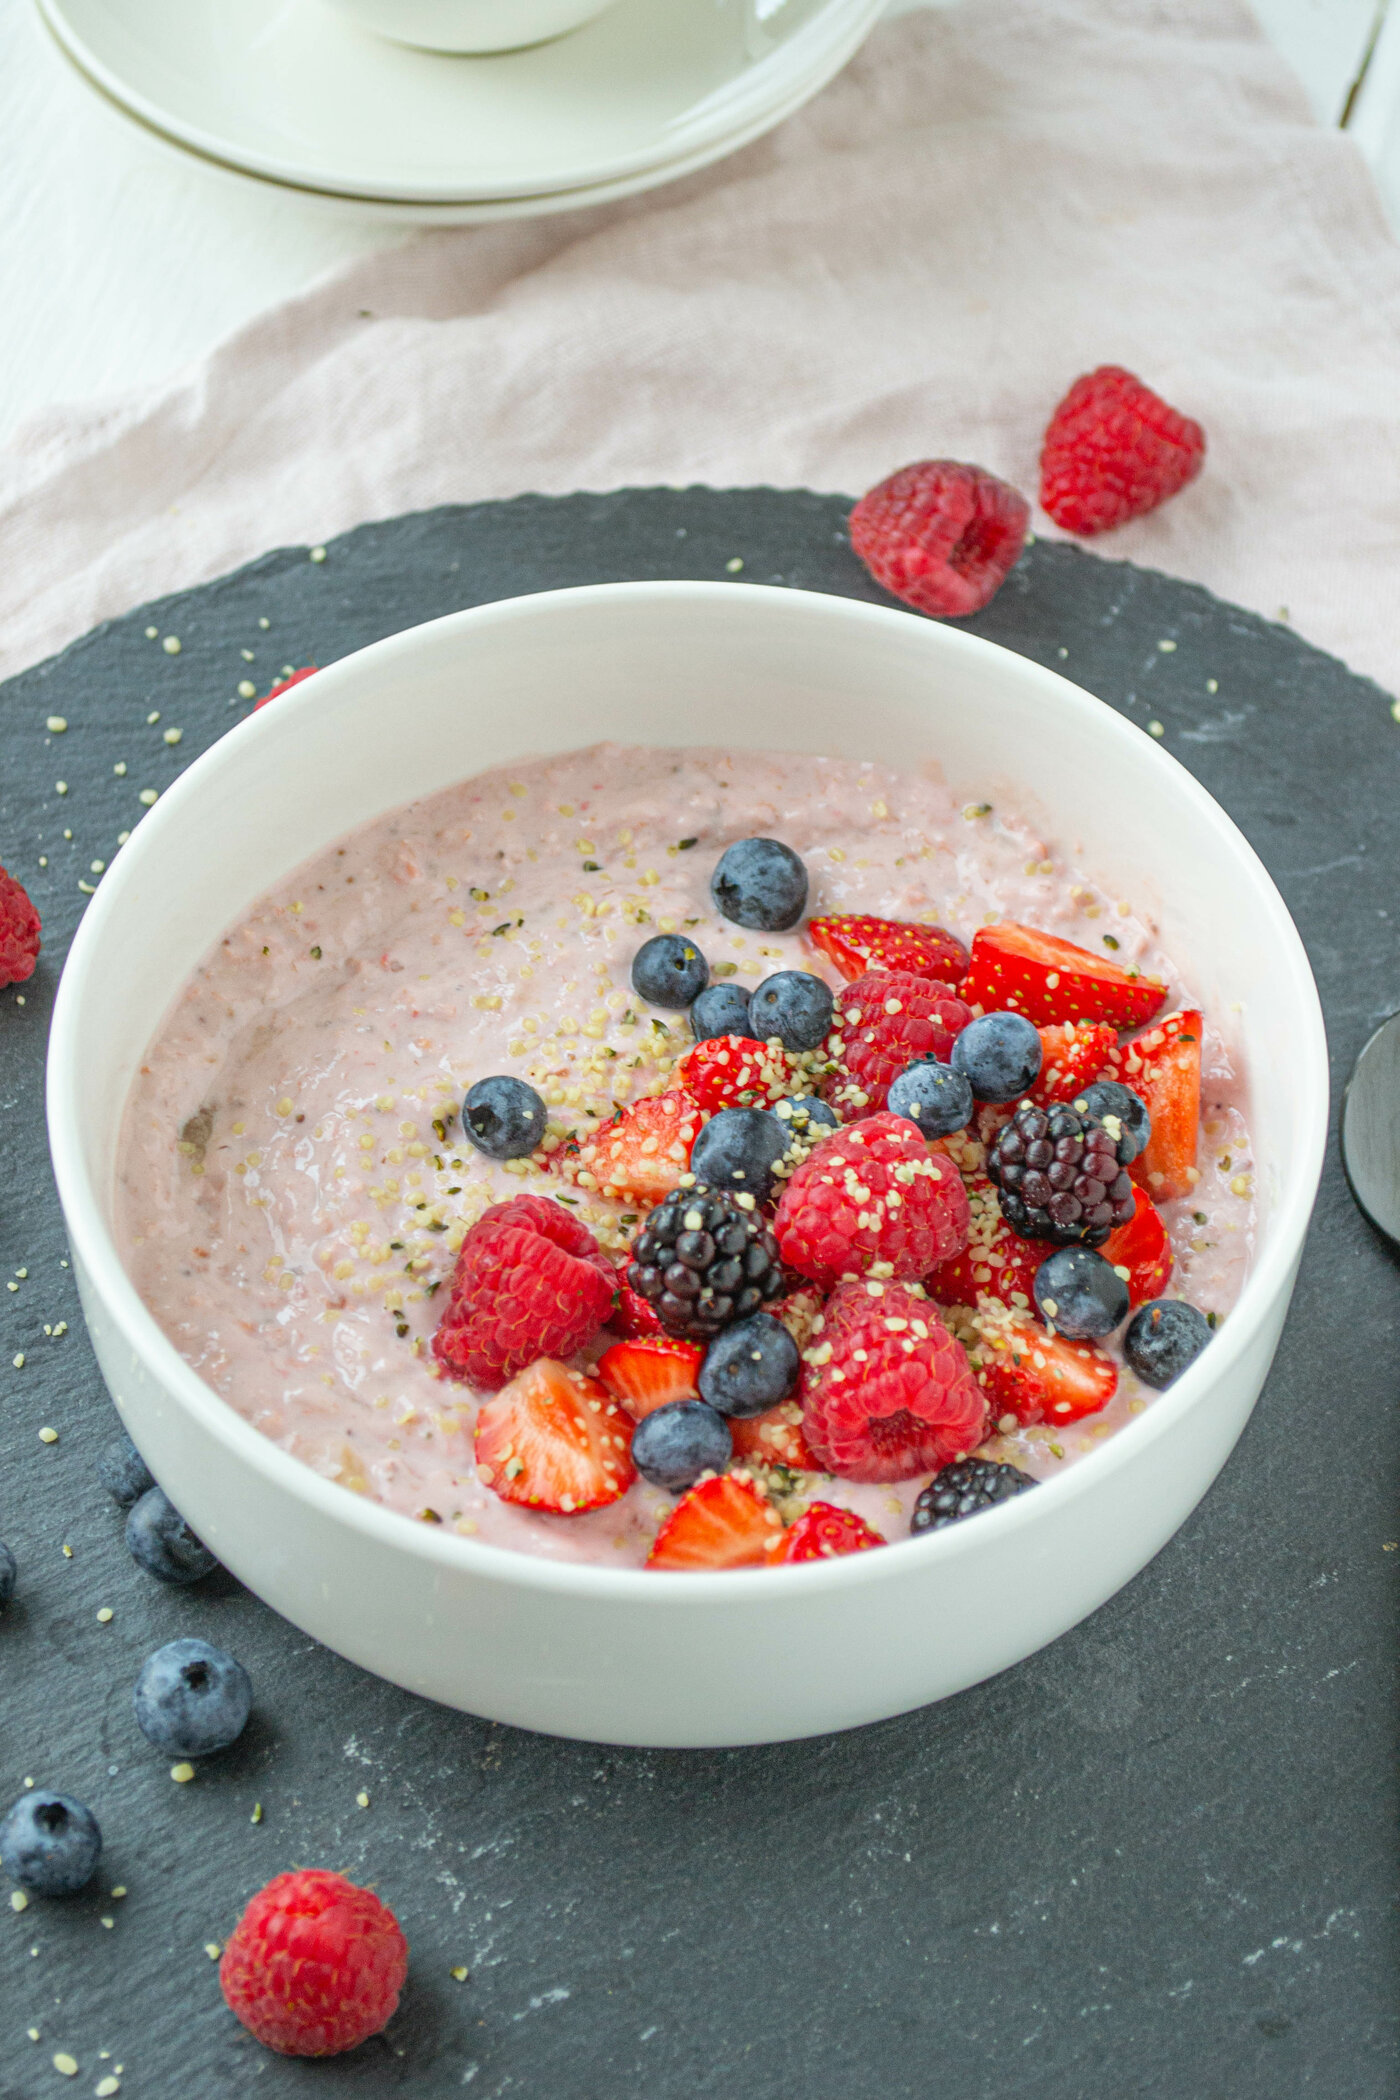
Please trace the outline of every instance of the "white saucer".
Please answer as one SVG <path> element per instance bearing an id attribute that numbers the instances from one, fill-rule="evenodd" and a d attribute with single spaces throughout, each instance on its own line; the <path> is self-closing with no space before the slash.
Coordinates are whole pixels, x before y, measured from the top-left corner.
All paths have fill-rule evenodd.
<path id="1" fill-rule="evenodd" d="M 37 0 L 47 25 L 82 75 L 126 114 L 208 160 L 300 190 L 393 207 L 414 220 L 514 216 L 592 204 L 685 173 L 743 144 L 786 116 L 840 69 L 882 10 L 882 0 L 623 0 L 602 18 L 554 44 L 488 58 L 446 57 L 399 48 L 356 29 L 317 0 Z"/>

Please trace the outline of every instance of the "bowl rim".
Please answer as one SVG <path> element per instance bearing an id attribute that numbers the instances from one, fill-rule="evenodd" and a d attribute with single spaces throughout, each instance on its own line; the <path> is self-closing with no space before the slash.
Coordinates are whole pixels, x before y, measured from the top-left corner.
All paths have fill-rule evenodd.
<path id="1" fill-rule="evenodd" d="M 1142 729 L 1062 674 L 963 628 L 833 593 L 744 584 L 745 602 L 768 602 L 785 616 L 826 617 L 892 634 L 894 624 L 973 666 L 1004 657 L 1050 701 L 1113 736 L 1140 740 L 1140 757 L 1229 839 L 1261 895 L 1298 1010 L 1299 1030 L 1290 1047 L 1298 1083 L 1299 1148 L 1290 1187 L 1280 1189 L 1269 1244 L 1253 1264 L 1230 1318 L 1208 1349 L 1176 1382 L 1109 1439 L 1027 1497 L 1016 1497 L 983 1514 L 983 1522 L 887 1542 L 900 1550 L 894 1562 L 878 1551 L 785 1567 L 776 1590 L 773 1568 L 699 1572 L 617 1568 L 549 1558 L 440 1529 L 348 1491 L 277 1445 L 229 1404 L 185 1361 L 143 1302 L 121 1259 L 81 1145 L 83 1062 L 77 1024 L 87 960 L 107 942 L 131 880 L 177 810 L 199 794 L 230 748 L 266 733 L 272 725 L 255 709 L 198 757 L 149 810 L 107 872 L 76 930 L 55 997 L 47 1060 L 46 1106 L 53 1168 L 76 1263 L 125 1343 L 172 1398 L 267 1484 L 374 1543 L 483 1582 L 599 1601 L 652 1599 L 660 1608 L 779 1599 L 897 1578 L 979 1550 L 1079 1499 L 1173 1430 L 1252 1346 L 1299 1258 L 1322 1170 L 1330 1108 L 1329 1066 L 1321 1002 L 1301 938 L 1271 876 L 1235 822 L 1185 767 Z M 686 580 L 594 584 L 491 601 L 403 629 L 318 670 L 314 693 L 308 680 L 279 698 L 276 719 L 325 706 L 329 687 L 396 670 L 429 636 L 464 635 L 570 608 L 627 601 L 732 606 L 735 584 Z"/>

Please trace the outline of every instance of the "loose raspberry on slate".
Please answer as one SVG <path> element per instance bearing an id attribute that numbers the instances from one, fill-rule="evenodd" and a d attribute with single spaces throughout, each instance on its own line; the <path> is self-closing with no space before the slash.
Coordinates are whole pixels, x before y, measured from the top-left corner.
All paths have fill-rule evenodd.
<path id="1" fill-rule="evenodd" d="M 596 1380 L 551 1358 L 542 1358 L 522 1371 L 493 1399 L 481 1406 L 474 1435 L 474 1457 L 479 1479 L 505 1501 L 560 1515 L 579 1515 L 618 1501 L 637 1477 L 630 1453 L 634 1422 Z"/>
<path id="2" fill-rule="evenodd" d="M 786 1183 L 774 1221 L 774 1233 L 784 1264 L 824 1288 L 867 1272 L 916 1281 L 966 1244 L 969 1226 L 968 1203 L 961 1178 L 945 1156 L 931 1154 L 927 1143 L 909 1120 L 886 1112 L 845 1128 L 817 1146 Z"/>
<path id="3" fill-rule="evenodd" d="M 264 2046 L 289 2056 L 318 2057 L 349 2051 L 382 2030 L 396 2009 L 407 1972 L 408 1945 L 394 1915 L 374 1893 L 329 1870 L 301 1869 L 277 1876 L 251 1899 L 223 1951 L 219 1972 L 224 1998 L 238 2019 Z"/>
<path id="4" fill-rule="evenodd" d="M 809 919 L 805 932 L 813 944 L 833 962 L 848 982 L 874 970 L 897 971 L 956 985 L 968 970 L 969 953 L 953 934 L 938 926 L 896 921 L 863 914 L 835 914 Z"/>
<path id="5" fill-rule="evenodd" d="M 279 696 L 316 673 L 318 667 L 314 665 L 307 665 L 296 670 L 274 683 L 266 694 L 257 702 L 253 711 L 258 711 Z"/>
<path id="6" fill-rule="evenodd" d="M 977 466 L 949 460 L 931 460 L 908 465 L 868 491 L 855 506 L 850 519 L 851 544 L 876 581 L 917 610 L 935 616 L 966 616 L 989 604 L 1023 550 L 1030 513 L 1027 502 L 1014 488 Z"/>
<path id="7" fill-rule="evenodd" d="M 462 1242 L 445 1309 L 433 1341 L 433 1352 L 449 1376 L 494 1390 L 541 1356 L 569 1357 L 591 1340 L 612 1312 L 616 1273 L 589 1231 L 562 1205 L 550 1198 L 524 1194 L 488 1209 Z"/>
<path id="8" fill-rule="evenodd" d="M 1150 512 L 1190 482 L 1201 470 L 1206 444 L 1203 426 L 1175 410 L 1126 369 L 1108 364 L 1078 378 L 1055 410 L 1047 429 L 1041 458 L 1040 502 L 1048 514 L 1066 530 L 1086 537 Z"/>
<path id="9" fill-rule="evenodd" d="M 852 1554 L 885 1545 L 886 1540 L 853 1511 L 826 1502 L 814 1501 L 788 1530 L 777 1559 L 784 1564 L 800 1563 Z"/>
<path id="10" fill-rule="evenodd" d="M 0 987 L 27 981 L 33 975 L 40 949 L 41 917 L 20 883 L 0 866 Z"/>
<path id="11" fill-rule="evenodd" d="M 808 1445 L 826 1468 L 841 1477 L 861 1481 L 895 1481 L 930 1472 L 976 1448 L 985 1435 L 986 1405 L 961 1344 L 947 1330 L 934 1306 L 901 1285 L 868 1280 L 840 1286 L 829 1299 L 821 1335 L 805 1353 L 803 1385 L 803 1429 Z"/>
<path id="12" fill-rule="evenodd" d="M 884 1109 L 890 1084 L 912 1061 L 930 1057 L 946 1064 L 954 1041 L 973 1017 L 969 1006 L 947 985 L 901 971 L 876 970 L 863 975 L 839 992 L 830 1040 L 838 1069 L 828 1085 L 829 1099 L 847 1122 Z"/>

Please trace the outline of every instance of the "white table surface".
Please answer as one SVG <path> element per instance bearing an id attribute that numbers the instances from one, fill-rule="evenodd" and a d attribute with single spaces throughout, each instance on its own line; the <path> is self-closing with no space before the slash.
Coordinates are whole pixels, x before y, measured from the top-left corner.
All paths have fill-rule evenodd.
<path id="1" fill-rule="evenodd" d="M 24 420 L 51 407 L 88 402 L 166 379 L 257 314 L 367 251 L 406 237 L 404 232 L 182 161 L 137 133 L 78 84 L 49 42 L 30 0 L 0 1 L 0 443 Z M 1351 98 L 1349 127 L 1372 163 L 1393 221 L 1400 228 L 1400 0 L 1387 11 L 1383 0 L 1254 0 L 1262 25 L 1297 71 L 1321 122 L 1337 123 Z M 892 13 L 939 0 L 892 0 Z M 1370 50 L 1361 89 L 1352 92 Z"/>

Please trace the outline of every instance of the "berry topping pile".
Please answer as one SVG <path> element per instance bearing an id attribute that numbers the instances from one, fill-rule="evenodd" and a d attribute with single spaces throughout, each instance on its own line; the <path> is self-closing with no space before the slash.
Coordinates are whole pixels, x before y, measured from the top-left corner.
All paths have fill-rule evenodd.
<path id="1" fill-rule="evenodd" d="M 1157 1204 L 1195 1186 L 1202 1017 L 1186 1011 L 1156 1022 L 1167 984 L 1045 931 L 1007 919 L 978 926 L 968 948 L 945 926 L 824 911 L 798 934 L 814 967 L 780 967 L 749 988 L 713 971 L 700 939 L 662 926 L 630 958 L 631 1025 L 674 1045 L 672 1013 L 687 1013 L 690 1041 L 664 1058 L 656 1084 L 589 1134 L 560 1132 L 540 1091 L 510 1073 L 482 1077 L 465 1094 L 463 1132 L 485 1156 L 557 1189 L 493 1205 L 464 1235 L 432 1348 L 443 1373 L 486 1394 L 473 1425 L 477 1478 L 502 1500 L 555 1520 L 605 1511 L 636 1490 L 661 1517 L 646 1566 L 659 1571 L 765 1567 L 873 1549 L 886 1538 L 823 1481 L 859 1488 L 922 1480 L 909 1529 L 937 1530 L 1024 1491 L 1035 1476 L 1010 1458 L 1064 1458 L 1056 1437 L 1111 1406 L 1123 1363 L 1148 1388 L 1178 1377 L 1212 1329 L 1170 1289 L 1174 1244 Z M 813 883 L 804 862 L 781 840 L 748 837 L 727 845 L 709 876 L 711 902 L 728 922 L 764 934 L 799 927 Z M 618 1213 L 601 1246 L 573 1209 L 570 1186 Z"/>

